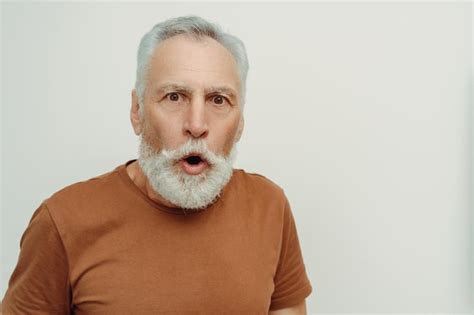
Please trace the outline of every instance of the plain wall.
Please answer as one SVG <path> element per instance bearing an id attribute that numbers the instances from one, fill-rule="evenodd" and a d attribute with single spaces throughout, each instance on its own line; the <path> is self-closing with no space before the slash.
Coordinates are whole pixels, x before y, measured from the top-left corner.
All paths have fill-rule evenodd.
<path id="1" fill-rule="evenodd" d="M 471 99 L 471 5 L 467 3 L 370 3 L 241 4 L 195 3 L 189 4 L 131 3 L 2 3 L 2 171 L 1 228 L 2 246 L 0 299 L 4 294 L 19 253 L 19 242 L 33 212 L 42 201 L 66 185 L 104 173 L 137 156 L 137 141 L 129 122 L 130 93 L 135 79 L 136 51 L 141 36 L 159 21 L 179 15 L 197 14 L 218 23 L 226 30 L 240 37 L 246 45 L 250 61 L 244 133 L 238 147 L 239 153 L 235 167 L 265 175 L 284 189 L 292 205 L 307 271 L 314 290 L 307 300 L 308 313 L 469 313 L 472 309 L 471 199 L 472 118 Z"/>

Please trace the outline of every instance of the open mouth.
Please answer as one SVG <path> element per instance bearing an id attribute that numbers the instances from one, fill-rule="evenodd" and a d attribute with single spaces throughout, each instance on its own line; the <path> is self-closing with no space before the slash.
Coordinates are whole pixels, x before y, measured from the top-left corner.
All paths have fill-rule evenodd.
<path id="1" fill-rule="evenodd" d="M 180 160 L 180 163 L 183 170 L 187 173 L 191 175 L 195 175 L 199 174 L 210 165 L 208 163 L 201 155 L 195 153 L 191 153 Z"/>
<path id="2" fill-rule="evenodd" d="M 207 162 L 201 155 L 192 153 L 183 158 L 188 164 L 193 165 L 197 165 L 201 163 Z"/>

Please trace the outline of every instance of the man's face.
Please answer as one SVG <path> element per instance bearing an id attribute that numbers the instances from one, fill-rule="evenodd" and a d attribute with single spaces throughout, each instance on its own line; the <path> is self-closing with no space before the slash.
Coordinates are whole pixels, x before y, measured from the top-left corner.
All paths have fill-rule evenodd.
<path id="1" fill-rule="evenodd" d="M 144 100 L 144 120 L 139 127 L 143 130 L 145 140 L 157 149 L 165 148 L 174 149 L 183 144 L 190 138 L 204 139 L 209 149 L 216 154 L 228 154 L 234 142 L 236 136 L 240 137 L 243 125 L 240 103 L 240 86 L 236 63 L 230 52 L 215 40 L 205 37 L 199 41 L 184 35 L 177 35 L 166 40 L 157 47 L 150 61 L 150 68 Z"/>
<path id="2" fill-rule="evenodd" d="M 134 90 L 132 104 L 132 122 L 135 132 L 141 136 L 141 155 L 153 156 L 150 152 L 154 151 L 155 162 L 148 163 L 148 172 L 144 171 L 151 183 L 156 182 L 155 188 L 164 187 L 165 178 L 157 179 L 159 168 L 163 171 L 165 160 L 169 171 L 167 177 L 174 177 L 174 182 L 191 185 L 188 189 L 194 192 L 197 185 L 213 177 L 224 179 L 223 173 L 229 175 L 229 165 L 233 160 L 230 155 L 235 143 L 239 140 L 243 127 L 243 120 L 240 101 L 240 83 L 235 61 L 230 52 L 215 40 L 205 37 L 199 41 L 184 35 L 178 35 L 164 41 L 156 48 L 151 59 L 144 99 L 144 108 L 143 117 L 138 117 L 137 110 L 138 99 Z M 189 154 L 197 151 L 202 159 L 190 160 L 183 159 L 187 150 Z M 168 155 L 168 161 L 164 156 L 158 157 L 160 152 Z M 220 191 L 221 187 L 214 187 L 214 193 Z M 220 186 L 226 185 L 227 180 L 222 180 Z M 206 150 L 211 151 L 212 158 Z M 170 151 L 174 154 L 165 153 Z M 145 164 L 141 163 L 143 169 Z"/>

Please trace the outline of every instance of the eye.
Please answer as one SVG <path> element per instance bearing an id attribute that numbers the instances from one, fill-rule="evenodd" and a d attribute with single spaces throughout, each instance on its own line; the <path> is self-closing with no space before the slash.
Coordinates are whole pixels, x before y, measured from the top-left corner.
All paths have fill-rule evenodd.
<path id="1" fill-rule="evenodd" d="M 175 102 L 179 100 L 179 94 L 175 92 L 171 93 L 170 92 L 167 96 L 167 98 L 171 101 Z"/>
<path id="2" fill-rule="evenodd" d="M 220 95 L 216 95 L 215 97 L 214 95 L 212 99 L 215 104 L 221 105 L 226 101 L 225 97 L 224 97 Z"/>

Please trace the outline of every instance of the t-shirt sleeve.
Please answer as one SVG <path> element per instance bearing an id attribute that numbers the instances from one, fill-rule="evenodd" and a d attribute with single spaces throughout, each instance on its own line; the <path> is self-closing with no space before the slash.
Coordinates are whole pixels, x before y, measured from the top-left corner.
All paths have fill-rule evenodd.
<path id="1" fill-rule="evenodd" d="M 288 201 L 285 196 L 285 201 L 284 220 L 282 236 L 282 242 L 279 261 L 274 279 L 275 288 L 271 298 L 270 310 L 281 309 L 297 305 L 312 293 L 312 287 L 306 272 L 302 254 L 301 251 L 294 218 Z"/>
<path id="2" fill-rule="evenodd" d="M 20 252 L 17 264 L 10 278 L 5 296 L 2 303 L 3 315 L 16 314 L 70 314 L 70 302 L 71 294 L 69 282 L 68 263 L 64 247 L 46 204 L 43 202 L 34 213 L 20 241 Z"/>

